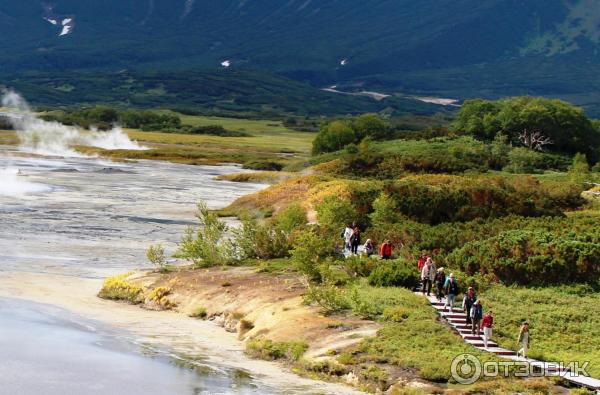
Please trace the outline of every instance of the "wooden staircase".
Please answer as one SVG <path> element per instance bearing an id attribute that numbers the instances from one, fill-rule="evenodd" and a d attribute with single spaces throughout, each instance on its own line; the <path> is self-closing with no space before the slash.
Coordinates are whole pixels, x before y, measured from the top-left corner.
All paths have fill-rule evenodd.
<path id="1" fill-rule="evenodd" d="M 451 311 L 448 307 L 444 307 L 444 302 L 439 302 L 435 296 L 425 296 L 438 313 L 463 339 L 467 343 L 480 350 L 498 355 L 502 358 L 517 361 L 529 363 L 538 372 L 544 372 L 548 375 L 553 376 L 560 376 L 565 380 L 577 386 L 584 387 L 595 391 L 600 395 L 600 380 L 589 377 L 581 376 L 577 376 L 567 370 L 562 369 L 558 363 L 546 362 L 517 356 L 515 351 L 500 347 L 496 342 L 489 340 L 487 349 L 484 345 L 483 337 L 471 333 L 471 326 L 466 324 L 466 315 L 461 309 L 455 308 Z M 422 295 L 421 291 L 415 293 Z"/>

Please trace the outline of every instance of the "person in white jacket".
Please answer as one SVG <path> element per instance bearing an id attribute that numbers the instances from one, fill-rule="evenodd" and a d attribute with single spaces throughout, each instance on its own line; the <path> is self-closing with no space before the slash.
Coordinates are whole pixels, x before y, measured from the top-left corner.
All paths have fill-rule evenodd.
<path id="1" fill-rule="evenodd" d="M 428 258 L 424 267 L 421 272 L 422 290 L 423 294 L 427 294 L 427 296 L 430 296 L 431 289 L 433 282 L 435 278 L 436 271 L 436 267 L 432 259 Z"/>
<path id="2" fill-rule="evenodd" d="M 353 227 L 347 225 L 344 231 L 343 235 L 345 242 L 345 250 L 350 250 L 351 246 L 351 238 L 353 234 Z"/>

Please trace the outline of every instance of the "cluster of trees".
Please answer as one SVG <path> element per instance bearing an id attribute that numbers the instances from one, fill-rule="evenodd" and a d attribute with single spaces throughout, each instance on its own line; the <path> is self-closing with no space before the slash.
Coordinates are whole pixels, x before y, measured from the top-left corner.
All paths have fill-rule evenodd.
<path id="1" fill-rule="evenodd" d="M 96 107 L 87 108 L 61 113 L 51 113 L 43 117 L 47 120 L 60 122 L 66 125 L 76 125 L 85 128 L 95 127 L 101 130 L 106 130 L 111 129 L 116 123 L 127 128 L 132 128 L 146 130 L 161 130 L 178 129 L 182 127 L 182 123 L 179 116 L 170 114 L 163 114 L 147 110 L 137 110 L 131 109 L 122 111 L 114 108 L 103 106 L 94 106 Z"/>
<path id="2" fill-rule="evenodd" d="M 87 129 L 92 127 L 102 130 L 108 130 L 118 124 L 126 128 L 139 129 L 146 131 L 154 131 L 171 132 L 191 134 L 213 135 L 225 137 L 248 137 L 252 135 L 242 131 L 236 131 L 228 130 L 220 125 L 192 126 L 183 124 L 180 117 L 176 114 L 157 112 L 157 111 L 133 109 L 121 110 L 104 106 L 96 106 L 88 108 L 64 112 L 54 112 L 44 115 L 44 119 L 51 121 L 56 121 L 68 125 L 75 125 Z"/>
<path id="3" fill-rule="evenodd" d="M 335 120 L 328 123 L 324 124 L 313 142 L 313 154 L 338 151 L 344 148 L 350 144 L 356 144 L 368 137 L 375 140 L 386 139 L 389 135 L 389 124 L 376 114 L 368 113 L 351 120 Z"/>
<path id="4" fill-rule="evenodd" d="M 515 97 L 495 101 L 491 101 L 478 99 L 466 101 L 461 108 L 454 125 L 455 131 L 470 134 L 481 139 L 490 141 L 500 134 L 506 135 L 510 143 L 516 146 L 524 146 L 529 148 L 574 154 L 578 152 L 586 153 L 589 158 L 597 159 L 600 146 L 600 128 L 586 116 L 583 110 L 563 101 L 542 98 L 524 97 Z"/>

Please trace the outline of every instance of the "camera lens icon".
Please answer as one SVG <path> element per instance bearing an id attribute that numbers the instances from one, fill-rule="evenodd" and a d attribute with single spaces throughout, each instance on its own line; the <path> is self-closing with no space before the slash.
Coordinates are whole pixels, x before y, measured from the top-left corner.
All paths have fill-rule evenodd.
<path id="1" fill-rule="evenodd" d="M 457 383 L 466 385 L 475 383 L 482 375 L 482 366 L 480 360 L 472 354 L 461 354 L 453 359 L 451 367 L 451 373 L 453 378 Z"/>

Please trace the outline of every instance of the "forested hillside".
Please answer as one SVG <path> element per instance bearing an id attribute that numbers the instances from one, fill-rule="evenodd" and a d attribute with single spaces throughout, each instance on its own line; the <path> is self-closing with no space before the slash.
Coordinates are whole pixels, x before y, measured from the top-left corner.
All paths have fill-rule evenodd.
<path id="1" fill-rule="evenodd" d="M 227 0 L 212 3 L 206 0 L 121 0 L 95 1 L 57 0 L 51 3 L 35 0 L 26 4 L 15 0 L 2 0 L 0 4 L 0 58 L 3 74 L 20 74 L 24 70 L 53 71 L 69 69 L 118 70 L 125 68 L 146 68 L 167 70 L 236 68 L 258 70 L 282 75 L 320 87 L 337 84 L 348 89 L 380 89 L 386 91 L 451 95 L 460 98 L 514 94 L 559 95 L 581 104 L 592 104 L 600 82 L 597 77 L 600 64 L 597 54 L 599 13 L 594 1 L 530 0 L 491 0 L 483 2 L 472 0 L 320 1 L 309 0 L 263 1 Z"/>

